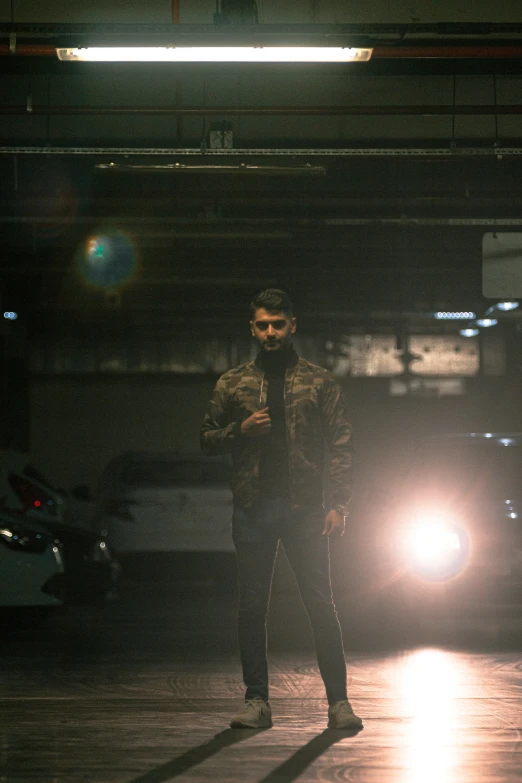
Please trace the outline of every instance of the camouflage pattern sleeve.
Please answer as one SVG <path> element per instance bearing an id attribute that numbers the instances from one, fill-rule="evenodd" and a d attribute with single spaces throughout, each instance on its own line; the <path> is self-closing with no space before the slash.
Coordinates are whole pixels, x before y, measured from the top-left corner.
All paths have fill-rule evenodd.
<path id="1" fill-rule="evenodd" d="M 345 505 L 350 502 L 352 491 L 352 462 L 351 439 L 351 425 L 347 413 L 341 387 L 330 373 L 324 383 L 321 411 L 323 430 L 328 451 L 328 462 L 330 486 L 332 505 Z"/>
<path id="2" fill-rule="evenodd" d="M 231 421 L 230 417 L 229 394 L 225 377 L 221 376 L 214 389 L 200 432 L 200 443 L 202 451 L 207 455 L 218 455 L 232 452 L 241 442 L 243 438 L 240 429 L 241 425 L 239 421 Z"/>

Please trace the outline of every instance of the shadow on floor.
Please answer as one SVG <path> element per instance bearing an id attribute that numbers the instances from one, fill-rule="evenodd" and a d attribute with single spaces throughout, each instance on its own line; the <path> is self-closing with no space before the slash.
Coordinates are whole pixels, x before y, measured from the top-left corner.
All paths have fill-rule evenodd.
<path id="1" fill-rule="evenodd" d="M 334 744 L 344 739 L 357 736 L 361 730 L 355 730 L 345 731 L 337 729 L 325 729 L 322 733 L 312 739 L 305 745 L 294 753 L 290 758 L 259 781 L 259 783 L 290 783 L 298 778 L 304 771 L 311 764 L 324 753 Z"/>
<path id="2" fill-rule="evenodd" d="M 219 752 L 223 749 L 255 736 L 266 729 L 228 729 L 219 733 L 209 741 L 190 750 L 163 765 L 132 780 L 131 783 L 164 783 L 198 765 Z"/>
<path id="3" fill-rule="evenodd" d="M 225 748 L 250 738 L 267 729 L 228 729 L 219 733 L 209 741 L 168 762 L 160 767 L 134 779 L 129 783 L 164 783 L 205 761 Z M 334 729 L 326 729 L 297 751 L 286 761 L 263 778 L 259 783 L 290 783 L 298 778 L 306 768 L 325 752 L 330 747 L 343 739 L 356 736 L 360 731 L 345 731 Z"/>

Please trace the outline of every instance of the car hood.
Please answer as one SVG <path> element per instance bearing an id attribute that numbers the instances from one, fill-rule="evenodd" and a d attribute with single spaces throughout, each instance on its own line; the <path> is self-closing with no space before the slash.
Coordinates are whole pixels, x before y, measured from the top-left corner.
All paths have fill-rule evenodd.
<path id="1" fill-rule="evenodd" d="M 49 526 L 23 514 L 19 514 L 13 511 L 1 510 L 0 513 L 0 525 L 20 525 L 27 529 L 37 533 L 41 533 L 50 536 L 54 535 L 49 527 Z"/>
<path id="2" fill-rule="evenodd" d="M 22 525 L 26 528 L 30 530 L 57 538 L 63 542 L 73 541 L 89 543 L 94 542 L 101 537 L 91 530 L 75 525 L 68 525 L 61 522 L 48 521 L 42 522 L 23 514 L 10 511 L 0 510 L 0 524 Z"/>

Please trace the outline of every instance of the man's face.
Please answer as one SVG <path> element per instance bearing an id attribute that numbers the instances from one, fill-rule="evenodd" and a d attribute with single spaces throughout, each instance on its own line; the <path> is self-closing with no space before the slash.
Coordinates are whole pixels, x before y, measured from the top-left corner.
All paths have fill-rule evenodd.
<path id="1" fill-rule="evenodd" d="M 290 318 L 282 312 L 272 313 L 262 308 L 256 310 L 254 318 L 251 322 L 251 333 L 259 342 L 262 350 L 270 352 L 276 351 L 289 346 L 291 342 L 291 338 L 296 330 L 296 322 L 295 317 Z"/>

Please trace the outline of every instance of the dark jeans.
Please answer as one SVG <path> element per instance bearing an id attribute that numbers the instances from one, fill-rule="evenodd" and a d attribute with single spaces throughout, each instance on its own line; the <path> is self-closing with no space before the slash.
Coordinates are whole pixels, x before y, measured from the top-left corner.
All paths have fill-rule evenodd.
<path id="1" fill-rule="evenodd" d="M 321 534 L 325 514 L 322 508 L 299 514 L 293 513 L 284 499 L 275 498 L 260 502 L 252 509 L 235 508 L 233 521 L 234 541 L 237 558 L 239 591 L 238 636 L 247 700 L 258 696 L 268 702 L 269 691 L 268 678 L 266 622 L 275 561 L 280 540 L 295 575 L 302 600 L 306 609 L 313 633 L 318 664 L 324 683 L 329 704 L 346 698 L 346 668 L 341 631 L 333 599 L 330 578 L 329 539 Z"/>

